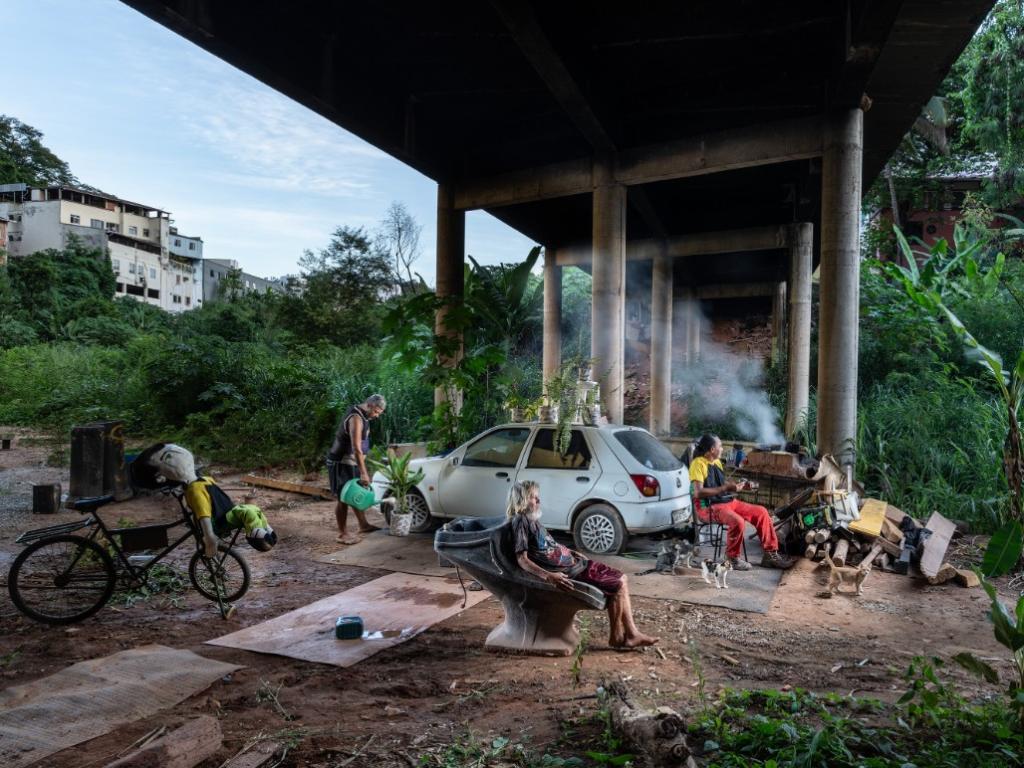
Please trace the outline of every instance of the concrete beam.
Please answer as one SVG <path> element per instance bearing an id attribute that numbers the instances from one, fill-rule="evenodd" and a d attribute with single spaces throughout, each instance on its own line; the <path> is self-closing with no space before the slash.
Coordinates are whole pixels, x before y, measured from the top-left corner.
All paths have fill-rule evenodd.
<path id="1" fill-rule="evenodd" d="M 611 157 L 611 182 L 630 186 L 820 156 L 822 152 L 822 120 L 818 116 L 734 129 L 618 152 Z M 455 184 L 454 207 L 464 210 L 500 207 L 566 196 L 591 193 L 595 185 L 592 160 L 588 157 L 479 179 L 466 179 Z"/>
<path id="2" fill-rule="evenodd" d="M 696 298 L 702 301 L 707 300 L 745 298 L 767 296 L 774 296 L 777 290 L 778 282 L 766 282 L 762 283 L 712 284 L 695 287 L 694 293 Z"/>
<path id="3" fill-rule="evenodd" d="M 789 246 L 789 229 L 785 226 L 769 226 L 743 229 L 697 233 L 671 238 L 667 242 L 667 254 L 669 258 L 676 258 L 711 254 L 783 249 Z M 627 248 L 627 259 L 631 261 L 652 261 L 661 254 L 662 243 L 658 238 L 629 241 Z M 581 266 L 590 264 L 592 249 L 590 244 L 560 247 L 557 253 L 557 265 L 562 266 Z"/>

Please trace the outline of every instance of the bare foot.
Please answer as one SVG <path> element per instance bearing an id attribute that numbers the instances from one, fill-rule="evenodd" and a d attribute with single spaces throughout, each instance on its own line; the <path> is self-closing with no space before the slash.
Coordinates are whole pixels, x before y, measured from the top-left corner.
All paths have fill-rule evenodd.
<path id="1" fill-rule="evenodd" d="M 370 533 L 374 531 L 380 530 L 380 527 L 367 523 L 364 525 L 360 525 L 358 529 L 359 533 Z"/>
<path id="2" fill-rule="evenodd" d="M 659 638 L 649 636 L 638 633 L 627 638 L 622 642 L 618 644 L 610 643 L 613 648 L 620 649 L 633 649 L 655 645 L 659 642 Z"/>
<path id="3" fill-rule="evenodd" d="M 343 535 L 338 535 L 336 541 L 339 543 L 347 545 L 352 545 L 357 543 L 361 540 L 358 537 L 350 534 Z"/>

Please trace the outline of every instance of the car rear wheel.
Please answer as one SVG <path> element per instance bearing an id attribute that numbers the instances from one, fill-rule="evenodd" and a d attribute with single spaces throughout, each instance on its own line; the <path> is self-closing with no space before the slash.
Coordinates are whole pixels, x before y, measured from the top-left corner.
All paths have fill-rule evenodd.
<path id="1" fill-rule="evenodd" d="M 621 551 L 626 541 L 626 529 L 617 511 L 605 504 L 595 504 L 587 508 L 577 516 L 573 526 L 574 543 L 577 549 L 595 554 L 615 554 Z"/>

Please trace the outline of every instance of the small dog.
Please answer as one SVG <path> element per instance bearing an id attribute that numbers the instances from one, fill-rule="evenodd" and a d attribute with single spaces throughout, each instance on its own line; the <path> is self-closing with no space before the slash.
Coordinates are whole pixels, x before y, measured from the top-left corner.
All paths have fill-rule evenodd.
<path id="1" fill-rule="evenodd" d="M 636 575 L 644 575 L 656 572 L 663 574 L 674 575 L 682 560 L 682 566 L 690 569 L 692 557 L 699 552 L 689 541 L 674 540 L 670 543 L 663 543 L 658 553 L 656 562 L 653 568 L 637 573 Z"/>
<path id="2" fill-rule="evenodd" d="M 830 593 L 837 594 L 843 582 L 855 584 L 857 597 L 862 595 L 862 584 L 869 572 L 868 568 L 835 565 L 827 551 L 824 560 L 830 570 L 828 581 L 828 589 Z"/>
<path id="3" fill-rule="evenodd" d="M 701 567 L 702 575 L 706 583 L 711 584 L 713 575 L 716 588 L 720 588 L 729 589 L 726 581 L 728 572 L 732 570 L 731 562 L 727 559 L 721 562 L 716 562 L 710 559 L 702 560 Z"/>

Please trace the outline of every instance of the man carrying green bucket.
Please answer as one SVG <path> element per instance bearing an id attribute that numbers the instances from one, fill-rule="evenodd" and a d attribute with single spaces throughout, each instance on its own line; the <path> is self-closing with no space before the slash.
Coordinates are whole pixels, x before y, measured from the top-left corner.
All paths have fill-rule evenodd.
<path id="1" fill-rule="evenodd" d="M 331 492 L 338 501 L 335 512 L 338 529 L 338 541 L 343 544 L 356 544 L 360 539 L 347 531 L 347 521 L 349 506 L 340 500 L 341 491 L 348 481 L 355 478 L 368 487 L 370 483 L 370 476 L 366 467 L 366 456 L 370 449 L 369 422 L 384 413 L 386 405 L 385 398 L 379 394 L 373 394 L 362 403 L 349 408 L 339 423 L 333 443 L 326 459 Z M 353 505 L 352 509 L 358 521 L 358 533 L 368 533 L 378 529 L 366 520 L 365 512 Z"/>

